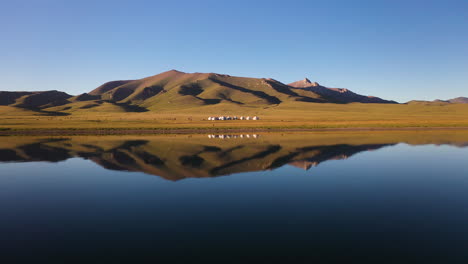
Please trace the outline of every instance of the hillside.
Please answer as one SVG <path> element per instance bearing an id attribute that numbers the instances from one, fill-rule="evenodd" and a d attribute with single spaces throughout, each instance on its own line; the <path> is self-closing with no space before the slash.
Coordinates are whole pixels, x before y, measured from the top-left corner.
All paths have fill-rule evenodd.
<path id="1" fill-rule="evenodd" d="M 103 100 L 140 106 L 150 110 L 156 110 L 159 108 L 184 108 L 198 106 L 222 104 L 247 105 L 276 105 L 286 101 L 328 102 L 319 95 L 311 92 L 298 94 L 290 87 L 277 81 L 270 79 L 264 79 L 237 77 L 212 73 L 184 73 L 176 70 L 172 70 L 157 75 L 137 80 L 125 81 L 113 81 L 102 85 L 89 93 L 89 95 L 98 96 Z"/>
<path id="2" fill-rule="evenodd" d="M 124 80 L 108 82 L 87 93 L 73 96 L 57 91 L 31 92 L 0 92 L 0 105 L 17 107 L 34 111 L 70 113 L 101 112 L 139 112 L 184 109 L 203 106 L 242 107 L 268 107 L 297 102 L 318 103 L 350 103 L 354 102 L 367 103 L 396 103 L 375 97 L 362 96 L 345 89 L 336 89 L 324 87 L 306 80 L 287 85 L 270 78 L 250 78 L 211 73 L 188 73 L 172 70 L 160 74 L 136 80 Z"/>
<path id="3" fill-rule="evenodd" d="M 69 102 L 67 99 L 71 98 L 72 96 L 66 93 L 57 91 L 49 91 L 27 92 L 4 92 L 0 91 L 0 105 L 9 106 L 13 106 L 21 108 L 30 109 L 41 109 L 56 106 L 68 104 Z"/>
<path id="4" fill-rule="evenodd" d="M 105 83 L 88 94 L 95 96 L 100 96 L 102 100 L 109 100 L 117 102 L 135 104 L 150 109 L 156 109 L 160 107 L 183 107 L 207 105 L 222 104 L 251 105 L 276 105 L 286 102 L 302 101 L 320 103 L 349 103 L 353 102 L 370 103 L 397 103 L 392 101 L 385 100 L 375 97 L 363 96 L 344 89 L 327 88 L 311 82 L 307 79 L 303 82 L 297 82 L 287 85 L 273 79 L 236 77 L 232 76 L 212 73 L 186 73 L 173 70 L 139 80 L 115 81 Z"/>
<path id="5" fill-rule="evenodd" d="M 447 100 L 442 100 L 438 99 L 433 101 L 415 100 L 413 100 L 406 103 L 408 104 L 414 104 L 433 105 L 437 105 L 456 104 L 468 104 L 468 98 L 466 97 L 458 97 L 456 98 L 455 98 Z"/>
<path id="6" fill-rule="evenodd" d="M 306 78 L 304 80 L 293 82 L 288 85 L 297 89 L 306 90 L 315 93 L 319 95 L 323 98 L 329 101 L 336 103 L 350 103 L 354 102 L 367 103 L 387 103 L 396 104 L 397 102 L 393 101 L 385 100 L 378 97 L 370 96 L 365 96 L 357 94 L 347 89 L 341 88 L 329 88 L 322 86 L 316 82 L 312 82 Z"/>
<path id="7" fill-rule="evenodd" d="M 466 97 L 459 97 L 457 98 L 456 98 L 448 100 L 447 101 L 451 103 L 459 103 L 468 104 L 468 98 Z"/>

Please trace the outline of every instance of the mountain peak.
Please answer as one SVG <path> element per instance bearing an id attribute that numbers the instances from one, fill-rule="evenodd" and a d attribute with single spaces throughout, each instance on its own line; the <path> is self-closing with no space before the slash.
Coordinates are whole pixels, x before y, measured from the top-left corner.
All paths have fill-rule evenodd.
<path id="1" fill-rule="evenodd" d="M 173 69 L 166 72 L 171 73 L 186 73 L 175 69 Z"/>
<path id="2" fill-rule="evenodd" d="M 297 88 L 303 88 L 312 87 L 321 86 L 316 82 L 312 82 L 307 78 L 302 79 L 304 80 L 297 81 L 289 84 L 289 86 L 291 86 Z"/>

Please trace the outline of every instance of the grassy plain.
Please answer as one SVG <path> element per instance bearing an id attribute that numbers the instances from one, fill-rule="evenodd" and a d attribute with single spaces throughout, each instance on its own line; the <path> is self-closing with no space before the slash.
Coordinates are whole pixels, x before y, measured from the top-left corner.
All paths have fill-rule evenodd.
<path id="1" fill-rule="evenodd" d="M 337 104 L 293 102 L 265 107 L 244 107 L 232 104 L 221 104 L 178 109 L 156 109 L 151 111 L 139 113 L 135 112 L 117 111 L 113 108 L 105 106 L 87 109 L 62 111 L 68 115 L 60 115 L 52 116 L 42 112 L 37 112 L 5 106 L 0 106 L 0 130 L 16 131 L 21 130 L 41 129 L 45 130 L 62 129 L 102 130 L 111 129 L 159 129 L 163 130 L 182 129 L 241 129 L 296 129 L 347 128 L 351 129 L 362 128 L 407 128 L 468 127 L 468 104 L 425 105 L 415 104 L 404 105 L 382 104 L 362 104 L 358 103 L 346 104 Z M 242 116 L 250 116 L 257 115 L 262 119 L 258 121 L 242 121 L 238 120 L 226 121 L 207 121 L 208 116 L 219 116 L 219 115 Z"/>

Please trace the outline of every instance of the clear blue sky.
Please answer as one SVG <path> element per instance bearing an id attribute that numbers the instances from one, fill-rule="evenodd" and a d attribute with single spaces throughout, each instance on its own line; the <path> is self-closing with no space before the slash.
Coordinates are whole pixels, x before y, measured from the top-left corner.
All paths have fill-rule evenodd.
<path id="1" fill-rule="evenodd" d="M 307 77 L 326 86 L 347 88 L 359 93 L 378 96 L 403 102 L 413 99 L 445 99 L 468 95 L 468 1 L 395 0 L 341 1 L 328 0 L 318 1 L 243 1 L 156 1 L 86 1 L 21 1 L 3 1 L 0 7 L 0 64 L 1 90 L 60 90 L 75 94 L 89 91 L 109 80 L 141 78 L 172 69 L 190 72 L 214 72 L 240 76 L 270 77 L 286 83 Z"/>

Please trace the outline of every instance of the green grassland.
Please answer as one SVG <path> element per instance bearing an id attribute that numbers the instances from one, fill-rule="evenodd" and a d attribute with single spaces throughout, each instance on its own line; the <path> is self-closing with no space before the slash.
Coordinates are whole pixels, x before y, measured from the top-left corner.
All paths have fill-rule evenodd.
<path id="1" fill-rule="evenodd" d="M 34 111 L 8 106 L 0 106 L 0 130 L 49 129 L 261 129 L 287 129 L 348 128 L 385 128 L 464 127 L 468 128 L 468 104 L 423 105 L 419 104 L 363 104 L 359 103 L 345 104 L 297 102 L 286 102 L 279 105 L 240 106 L 229 102 L 211 105 L 193 106 L 166 107 L 145 112 L 129 112 L 123 107 L 110 103 L 105 102 L 98 105 L 89 106 L 90 102 L 85 101 L 68 104 L 66 109 L 61 106 L 46 108 L 39 111 Z M 220 115 L 241 116 L 259 116 L 262 120 L 254 121 L 239 120 L 223 121 L 208 121 L 207 117 Z M 50 113 L 58 113 L 62 115 L 54 115 Z"/>

